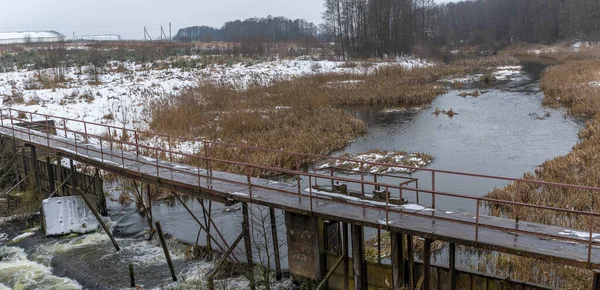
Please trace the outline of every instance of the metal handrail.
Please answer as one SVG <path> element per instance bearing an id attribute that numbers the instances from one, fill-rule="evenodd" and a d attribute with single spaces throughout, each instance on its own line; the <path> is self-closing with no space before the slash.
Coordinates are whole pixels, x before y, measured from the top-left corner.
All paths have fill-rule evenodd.
<path id="1" fill-rule="evenodd" d="M 393 212 L 416 216 L 425 216 L 431 219 L 476 226 L 475 243 L 479 241 L 479 229 L 483 228 L 507 231 L 541 237 L 588 244 L 588 263 L 591 263 L 591 249 L 594 244 L 599 246 L 600 242 L 593 240 L 593 226 L 594 218 L 600 216 L 600 213 L 575 210 L 511 201 L 465 195 L 435 190 L 435 174 L 439 173 L 516 182 L 518 184 L 525 183 L 598 192 L 600 188 L 585 186 L 555 183 L 535 180 L 519 179 L 432 169 L 365 161 L 345 158 L 288 152 L 277 150 L 219 143 L 202 140 L 206 155 L 196 155 L 173 151 L 172 139 L 177 137 L 140 131 L 60 117 L 15 110 L 11 108 L 0 108 L 0 127 L 12 130 L 12 137 L 16 138 L 16 132 L 27 136 L 28 142 L 39 137 L 43 142 L 39 144 L 53 149 L 50 141 L 67 145 L 67 148 L 57 148 L 61 150 L 70 151 L 69 147 L 75 147 L 74 155 L 82 155 L 82 150 L 99 153 L 103 164 L 126 168 L 125 161 L 132 161 L 138 164 L 156 167 L 156 177 L 166 179 L 160 174 L 162 169 L 168 169 L 170 173 L 177 173 L 198 176 L 198 186 L 201 187 L 201 178 L 248 186 L 250 200 L 252 200 L 252 188 L 259 188 L 302 197 L 310 197 L 310 210 L 313 211 L 313 199 L 345 204 L 381 210 L 385 210 L 386 217 L 385 226 L 389 226 L 389 213 Z M 417 179 L 404 178 L 410 180 L 398 185 L 366 180 L 361 173 L 361 180 L 345 177 L 328 175 L 311 172 L 215 158 L 210 156 L 210 146 L 218 145 L 246 150 L 246 157 L 250 150 L 312 157 L 316 159 L 330 159 L 355 162 L 361 164 L 361 168 L 366 164 L 380 166 L 415 169 L 432 173 L 432 185 L 431 190 L 408 187 L 407 185 Z M 364 186 L 371 186 L 389 189 L 405 190 L 431 194 L 432 198 L 432 207 L 435 207 L 435 196 L 442 196 L 474 201 L 477 203 L 475 221 L 468 221 L 418 212 L 410 212 L 389 204 L 389 199 L 379 205 L 366 203 L 358 203 L 323 197 L 318 194 L 313 194 L 312 179 L 334 180 L 361 185 L 364 197 Z M 569 237 L 558 234 L 554 235 L 480 223 L 480 209 L 481 202 L 501 204 L 511 206 L 547 210 L 589 217 L 591 221 L 589 239 Z M 298 188 L 296 192 L 253 183 L 250 169 L 269 171 L 297 177 Z M 212 164 L 218 163 L 239 166 L 246 169 L 247 180 L 239 181 L 216 177 L 212 173 Z M 46 122 L 46 129 L 45 133 L 13 125 L 20 120 L 19 116 L 29 116 L 29 121 L 33 121 L 33 116 L 42 116 Z M 207 166 L 204 175 L 200 165 L 192 165 L 197 172 L 170 167 L 160 163 L 161 155 L 170 160 L 191 160 Z M 167 137 L 169 145 L 167 149 L 139 143 L 139 135 Z M 134 132 L 135 143 L 113 138 L 110 128 L 127 132 Z M 89 133 L 89 126 L 101 126 L 109 129 L 108 138 Z M 69 129 L 65 120 L 83 125 L 84 132 Z M 309 181 L 308 194 L 302 193 L 300 181 L 302 177 L 307 177 Z M 141 149 L 155 154 L 154 158 L 146 159 L 138 158 Z M 50 119 L 63 120 L 64 127 L 50 126 Z M 99 145 L 78 143 L 79 135 L 85 141 L 98 140 Z M 64 133 L 64 137 L 49 135 L 51 128 Z M 105 159 L 106 156 L 120 159 L 121 164 Z M 105 141 L 111 148 L 109 152 L 104 145 Z M 133 151 L 138 156 L 134 158 L 129 156 Z M 5 124 L 5 120 L 10 120 L 10 124 Z M 114 153 L 115 143 L 118 150 Z M 17 117 L 12 116 L 17 112 Z"/>

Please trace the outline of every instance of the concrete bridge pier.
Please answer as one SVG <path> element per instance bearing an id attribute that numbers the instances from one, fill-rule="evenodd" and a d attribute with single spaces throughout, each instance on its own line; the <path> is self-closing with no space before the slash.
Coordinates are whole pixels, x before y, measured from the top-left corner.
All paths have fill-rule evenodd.
<path id="1" fill-rule="evenodd" d="M 288 259 L 290 272 L 294 280 L 301 283 L 305 282 L 309 285 L 315 285 L 321 281 L 326 271 L 326 257 L 324 247 L 324 226 L 323 219 L 311 216 L 294 213 L 285 211 L 285 222 L 287 230 Z"/>

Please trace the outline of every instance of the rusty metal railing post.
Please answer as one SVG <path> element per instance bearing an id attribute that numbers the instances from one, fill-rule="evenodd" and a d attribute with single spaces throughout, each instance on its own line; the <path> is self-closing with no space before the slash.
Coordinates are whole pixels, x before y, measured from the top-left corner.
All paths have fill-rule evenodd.
<path id="1" fill-rule="evenodd" d="M 517 202 L 521 203 L 521 196 L 520 183 L 518 180 L 514 183 L 516 183 L 516 196 Z M 515 216 L 515 224 L 518 224 L 519 222 L 519 217 L 520 207 L 519 209 L 518 205 L 514 205 L 513 209 Z"/>
<path id="2" fill-rule="evenodd" d="M 385 190 L 386 200 L 386 226 L 389 226 L 389 188 L 387 185 Z"/>
<path id="3" fill-rule="evenodd" d="M 47 146 L 50 147 L 50 130 L 49 126 L 48 115 L 45 116 L 46 130 Z"/>
<path id="4" fill-rule="evenodd" d="M 480 207 L 480 201 L 481 201 L 478 197 L 476 205 L 476 226 L 475 232 L 476 234 L 475 241 L 476 247 L 478 244 L 478 239 L 479 225 Z"/>
<path id="5" fill-rule="evenodd" d="M 302 196 L 301 187 L 301 179 L 299 174 L 296 174 L 297 185 L 298 191 L 297 189 L 298 193 L 298 200 L 300 203 L 302 199 L 301 194 Z"/>
<path id="6" fill-rule="evenodd" d="M 332 190 L 333 190 L 334 182 L 334 169 L 331 165 L 329 168 L 330 169 L 331 183 Z"/>
<path id="7" fill-rule="evenodd" d="M 111 126 L 107 126 L 108 131 L 109 141 L 110 150 L 113 150 L 113 144 L 112 139 Z"/>
<path id="8" fill-rule="evenodd" d="M 14 120 L 12 116 L 12 109 L 9 108 L 9 113 L 10 117 L 11 127 L 13 138 L 14 140 L 15 138 L 15 134 L 14 123 L 13 119 Z"/>
<path id="9" fill-rule="evenodd" d="M 590 217 L 590 230 L 589 234 L 588 251 L 588 268 L 592 269 L 591 268 L 591 255 L 593 239 L 594 220 L 594 214 L 595 213 L 591 212 Z"/>
<path id="10" fill-rule="evenodd" d="M 102 163 L 104 163 L 104 159 L 103 146 L 103 141 L 101 136 L 99 137 L 100 147 L 100 151 L 101 159 Z"/>
<path id="11" fill-rule="evenodd" d="M 197 167 L 198 186 L 200 191 L 201 183 L 201 173 L 200 175 L 201 170 L 199 164 Z"/>
<path id="12" fill-rule="evenodd" d="M 432 173 L 432 209 L 435 209 L 435 198 L 436 198 L 435 194 L 436 188 L 435 171 L 431 171 Z"/>
<path id="13" fill-rule="evenodd" d="M 159 171 L 159 157 L 158 148 L 156 148 L 155 151 L 156 157 L 155 155 L 156 165 L 157 178 L 160 178 Z"/>
<path id="14" fill-rule="evenodd" d="M 172 136 L 168 136 L 168 145 L 169 155 L 169 159 L 172 163 L 173 161 L 172 152 L 171 137 Z"/>
<path id="15" fill-rule="evenodd" d="M 77 132 L 73 131 L 74 136 L 74 140 L 75 148 L 76 156 L 78 156 L 78 149 L 77 138 L 76 133 Z"/>
<path id="16" fill-rule="evenodd" d="M 134 131 L 135 144 L 136 148 L 136 156 L 139 157 L 139 145 L 138 141 L 139 139 L 138 135 L 138 131 Z"/>
<path id="17" fill-rule="evenodd" d="M 310 200 L 309 198 L 310 204 L 310 208 L 311 214 L 313 211 L 313 198 L 312 183 L 312 179 L 309 175 L 308 177 L 309 183 L 309 190 Z"/>
<path id="18" fill-rule="evenodd" d="M 84 127 L 84 133 L 85 135 L 84 142 L 87 143 L 89 142 L 88 137 L 87 122 L 83 121 Z"/>
<path id="19" fill-rule="evenodd" d="M 67 123 L 66 118 L 62 118 L 63 122 L 63 127 L 65 135 L 65 139 L 66 137 L 68 140 L 68 136 Z"/>
<path id="20" fill-rule="evenodd" d="M 124 142 L 121 141 L 120 143 L 121 145 L 121 155 L 122 163 L 122 167 L 125 168 L 124 159 L 124 154 L 125 146 Z"/>
<path id="21" fill-rule="evenodd" d="M 364 199 L 365 197 L 365 193 L 364 176 L 364 162 L 361 162 L 360 164 L 361 182 L 361 198 Z"/>
<path id="22" fill-rule="evenodd" d="M 33 116 L 31 112 L 29 113 L 30 117 L 30 122 L 29 126 L 27 126 L 29 138 L 30 143 L 32 141 L 31 138 L 31 128 L 33 121 Z"/>

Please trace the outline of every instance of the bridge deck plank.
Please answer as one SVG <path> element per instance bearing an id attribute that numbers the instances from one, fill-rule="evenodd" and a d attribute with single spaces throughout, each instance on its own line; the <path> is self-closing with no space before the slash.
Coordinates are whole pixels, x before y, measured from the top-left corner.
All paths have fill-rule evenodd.
<path id="1" fill-rule="evenodd" d="M 159 165 L 165 167 L 156 172 L 156 159 L 127 152 L 122 155 L 129 160 L 122 161 L 120 149 L 103 147 L 101 155 L 99 145 L 79 144 L 75 148 L 74 140 L 52 135 L 47 138 L 45 133 L 37 132 L 40 136 L 29 136 L 24 128 L 18 128 L 19 131 L 0 126 L 0 135 L 55 150 L 78 161 L 100 167 L 102 169 L 146 181 L 154 181 L 158 184 L 189 194 L 198 194 L 221 202 L 229 198 L 306 214 L 311 214 L 329 219 L 402 232 L 424 237 L 520 255 L 546 259 L 581 267 L 587 267 L 588 249 L 586 243 L 578 243 L 548 238 L 541 238 L 532 234 L 516 234 L 515 230 L 524 230 L 534 233 L 554 235 L 558 237 L 565 234 L 569 229 L 547 225 L 524 222 L 517 223 L 513 220 L 487 216 L 480 216 L 480 224 L 503 227 L 506 231 L 480 227 L 477 242 L 475 225 L 439 220 L 434 220 L 430 216 L 445 217 L 471 223 L 475 221 L 475 215 L 467 213 L 456 213 L 439 210 L 406 210 L 389 212 L 389 223 L 386 224 L 385 206 L 377 207 L 363 207 L 357 203 L 344 203 L 330 199 L 325 195 L 315 195 L 311 212 L 311 199 L 306 191 L 301 195 L 293 194 L 298 192 L 297 185 L 274 182 L 270 180 L 252 177 L 252 188 L 248 186 L 246 176 L 214 171 L 211 179 L 205 169 L 180 163 L 158 160 Z M 600 247 L 592 246 L 591 268 L 600 269 Z M 587 237 L 578 237 L 573 234 L 571 236 L 586 242 Z M 197 172 L 206 176 L 198 178 Z"/>

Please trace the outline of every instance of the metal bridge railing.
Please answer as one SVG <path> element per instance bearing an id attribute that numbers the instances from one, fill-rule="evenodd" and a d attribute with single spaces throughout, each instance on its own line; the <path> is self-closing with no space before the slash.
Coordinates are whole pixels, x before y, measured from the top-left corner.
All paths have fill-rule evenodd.
<path id="1" fill-rule="evenodd" d="M 117 166 L 127 170 L 128 165 L 147 166 L 155 169 L 156 177 L 160 179 L 176 179 L 174 173 L 198 178 L 198 187 L 210 186 L 201 180 L 216 181 L 247 186 L 249 191 L 248 198 L 253 201 L 253 189 L 261 189 L 296 196 L 300 199 L 309 198 L 311 213 L 315 200 L 319 200 L 385 211 L 385 227 L 390 224 L 389 213 L 396 213 L 473 226 L 475 230 L 474 242 L 479 243 L 479 230 L 483 228 L 564 241 L 586 245 L 588 252 L 587 265 L 591 265 L 592 247 L 600 245 L 600 241 L 594 241 L 594 222 L 600 215 L 599 213 L 525 203 L 520 201 L 520 185 L 525 184 L 532 184 L 536 186 L 600 192 L 600 188 L 585 186 L 555 183 L 537 180 L 521 179 L 397 165 L 338 157 L 291 152 L 181 137 L 136 130 L 55 116 L 17 110 L 10 108 L 0 108 L 0 128 L 8 129 L 13 138 L 36 143 L 54 150 L 70 151 L 77 156 L 89 156 L 91 152 L 99 155 L 99 161 L 108 166 Z M 514 220 L 518 224 L 518 213 L 524 208 L 550 211 L 589 219 L 589 238 L 580 238 L 558 234 L 550 234 L 485 223 L 480 223 L 482 203 L 498 204 L 515 208 L 517 216 Z M 359 165 L 360 180 L 349 176 L 336 176 L 331 168 L 327 168 L 328 174 L 322 174 L 320 169 L 302 171 L 299 166 L 293 169 L 216 158 L 211 156 L 211 150 L 220 147 L 225 147 L 245 153 L 246 157 L 253 152 L 266 152 L 301 158 L 353 162 Z M 442 174 L 517 183 L 516 202 L 447 192 L 436 189 L 436 177 Z M 435 209 L 435 196 L 441 196 L 474 202 L 476 206 L 475 221 L 422 212 L 405 210 L 400 206 L 390 203 L 390 194 L 397 193 L 401 199 L 404 192 L 414 192 L 418 200 L 419 194 L 429 194 L 431 198 L 431 208 Z M 385 189 L 386 195 L 385 201 L 378 202 L 358 203 L 349 199 L 345 200 L 335 199 L 314 191 L 313 187 L 319 180 L 329 182 L 342 182 L 354 185 L 361 189 L 363 198 L 368 189 Z M 371 181 L 364 178 L 369 174 L 362 169 L 367 165 L 403 168 L 416 171 L 428 172 L 432 175 L 430 189 L 419 188 L 418 179 L 377 173 Z M 260 171 L 274 172 L 296 178 L 296 190 L 284 189 L 258 183 L 253 173 Z M 238 167 L 244 169 L 245 180 L 241 181 L 215 176 L 212 172 L 216 164 Z M 195 154 L 178 151 L 175 145 L 181 142 L 191 142 L 202 144 L 203 151 Z M 15 125 L 15 123 L 41 121 L 46 122 L 46 133 Z M 406 181 L 393 184 L 379 181 L 377 176 L 399 178 Z M 166 161 L 188 164 L 187 168 L 174 167 Z M 308 186 L 303 193 L 301 181 L 308 180 Z M 151 143 L 167 143 L 166 148 Z M 90 133 L 105 131 L 105 134 Z M 57 132 L 55 136 L 49 132 Z"/>

